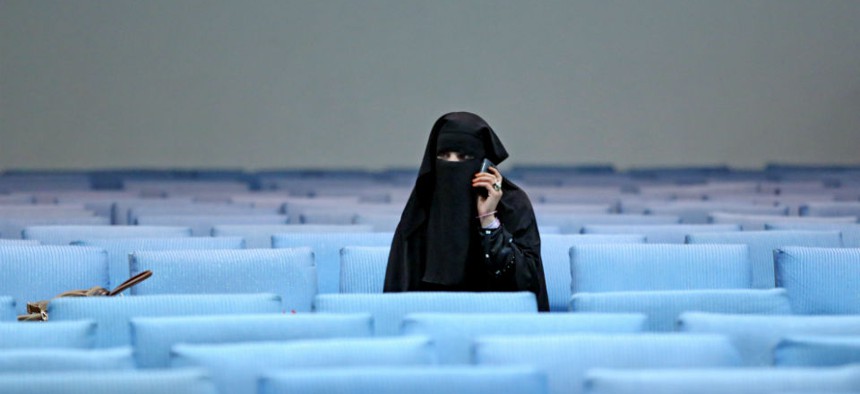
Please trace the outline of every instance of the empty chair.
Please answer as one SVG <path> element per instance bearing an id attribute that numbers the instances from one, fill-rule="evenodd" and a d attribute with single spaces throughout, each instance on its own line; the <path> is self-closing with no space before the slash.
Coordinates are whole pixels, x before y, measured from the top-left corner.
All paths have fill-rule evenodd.
<path id="1" fill-rule="evenodd" d="M 347 246 L 367 246 L 390 247 L 393 235 L 390 233 L 351 232 L 347 233 L 293 233 L 275 234 L 272 238 L 272 247 L 277 248 L 285 248 L 308 247 L 314 251 L 314 259 L 317 269 L 319 294 L 338 293 L 340 289 L 340 283 L 341 249 Z"/>
<path id="2" fill-rule="evenodd" d="M 678 224 L 680 220 L 679 216 L 667 215 L 616 214 L 552 214 L 548 215 L 539 215 L 536 219 L 541 227 L 549 225 L 559 227 L 561 232 L 567 234 L 577 234 L 582 232 L 583 227 L 590 225 L 641 225 Z"/>
<path id="3" fill-rule="evenodd" d="M 140 251 L 216 249 L 242 249 L 245 245 L 242 238 L 234 237 L 222 237 L 218 238 L 204 237 L 182 237 L 180 238 L 126 238 L 104 239 L 87 239 L 73 242 L 72 245 L 89 246 L 103 249 L 107 252 L 109 279 L 109 284 L 113 288 L 130 278 L 129 257 L 133 252 Z"/>
<path id="4" fill-rule="evenodd" d="M 346 338 L 283 342 L 269 342 L 211 345 L 197 345 L 179 344 L 173 347 L 171 355 L 171 366 L 175 368 L 194 367 L 205 368 L 212 376 L 220 392 L 233 394 L 256 393 L 257 379 L 263 371 L 282 369 L 323 367 L 394 366 L 421 365 L 426 366 L 433 363 L 433 346 L 427 338 L 417 337 L 398 337 L 396 338 Z"/>
<path id="5" fill-rule="evenodd" d="M 747 288 L 751 287 L 750 266 L 747 245 L 696 245 L 637 244 L 600 245 L 575 245 L 570 251 L 572 280 L 570 293 L 589 292 L 654 290 L 727 289 Z"/>
<path id="6" fill-rule="evenodd" d="M 0 239 L 0 247 L 5 246 L 37 246 L 42 244 L 36 240 L 14 239 Z"/>
<path id="7" fill-rule="evenodd" d="M 5 321 L 12 321 L 16 319 L 15 301 L 12 297 L 4 296 L 0 296 L 0 322 Z"/>
<path id="8" fill-rule="evenodd" d="M 353 208 L 334 207 L 330 208 L 319 208 L 315 209 L 311 208 L 305 209 L 297 216 L 298 223 L 305 224 L 330 225 L 347 225 L 356 224 L 356 217 L 358 208 Z"/>
<path id="9" fill-rule="evenodd" d="M 369 314 L 306 314 L 286 315 L 274 314 L 256 315 L 237 315 L 190 316 L 135 318 L 131 319 L 132 338 L 138 368 L 165 368 L 169 366 L 171 347 L 179 343 L 196 344 L 217 344 L 243 342 L 278 341 L 343 337 L 369 337 L 373 335 L 373 323 Z"/>
<path id="10" fill-rule="evenodd" d="M 672 215 L 676 215 L 680 217 L 681 223 L 692 224 L 703 224 L 708 223 L 709 217 L 712 213 L 718 212 L 752 214 L 763 215 L 787 215 L 789 210 L 788 206 L 772 206 L 743 203 L 719 201 L 672 201 L 670 202 L 660 202 L 647 204 L 645 208 L 645 214 Z"/>
<path id="11" fill-rule="evenodd" d="M 134 360 L 132 356 L 132 349 L 128 347 L 118 347 L 120 348 L 99 349 L 49 348 L 21 349 L 3 350 L 0 354 L 0 373 L 8 373 L 70 371 L 103 371 L 130 370 L 135 368 Z"/>
<path id="12" fill-rule="evenodd" d="M 36 301 L 49 299 L 66 291 L 78 289 L 88 289 L 94 286 L 108 287 L 108 269 L 106 252 L 100 249 L 87 247 L 65 246 L 1 246 L 0 251 L 0 287 L 0 294 L 13 297 L 16 301 L 16 312 L 23 315 L 26 311 L 26 303 Z"/>
<path id="13" fill-rule="evenodd" d="M 488 368 L 472 366 L 462 367 L 385 367 L 363 368 L 332 368 L 290 371 L 269 372 L 263 375 L 259 384 L 259 394 L 324 393 L 353 394 L 398 394 L 402 393 L 421 394 L 482 394 L 486 393 L 503 394 L 542 394 L 547 393 L 546 377 L 536 369 L 525 367 Z"/>
<path id="14" fill-rule="evenodd" d="M 346 247 L 341 249 L 339 281 L 339 293 L 382 293 L 383 291 L 388 258 L 390 247 L 386 246 L 378 247 Z"/>
<path id="15" fill-rule="evenodd" d="M 775 287 L 773 250 L 785 246 L 832 247 L 842 247 L 840 232 L 782 231 L 743 231 L 741 232 L 711 233 L 692 234 L 687 236 L 687 244 L 744 244 L 749 247 L 753 288 L 771 288 Z"/>
<path id="16" fill-rule="evenodd" d="M 775 251 L 776 277 L 776 285 L 786 289 L 793 312 L 799 314 L 860 314 L 860 283 L 857 279 L 860 275 L 860 248 L 826 248 L 784 247 Z"/>
<path id="17" fill-rule="evenodd" d="M 790 336 L 781 340 L 774 350 L 774 361 L 777 366 L 800 367 L 804 366 L 815 367 L 839 366 L 853 364 L 860 364 L 860 335 L 856 334 L 852 336 Z"/>
<path id="18" fill-rule="evenodd" d="M 740 314 L 788 314 L 792 312 L 784 289 L 758 290 L 745 289 L 739 290 L 729 289 L 725 290 L 648 291 L 615 292 L 597 293 L 584 293 L 574 294 L 570 303 L 570 311 L 575 312 L 612 313 L 642 313 L 647 316 L 646 331 L 673 331 L 679 316 L 684 312 L 693 311 Z"/>
<path id="19" fill-rule="evenodd" d="M 55 299 L 50 303 L 48 311 L 50 321 L 91 320 L 97 323 L 95 347 L 104 347 L 127 346 L 131 344 L 129 322 L 133 317 L 214 315 L 266 313 L 282 313 L 279 297 L 273 294 L 235 294 L 233 295 L 168 295 L 109 297 L 68 297 Z"/>
<path id="20" fill-rule="evenodd" d="M 836 216 L 849 216 L 860 217 L 860 201 L 830 201 L 828 202 L 811 202 L 801 206 L 799 212 L 801 216 L 821 216 L 825 217 Z"/>
<path id="21" fill-rule="evenodd" d="M 93 321 L 52 322 L 48 324 L 37 323 L 5 322 L 0 324 L 0 350 L 4 351 L 10 349 L 57 348 L 67 348 L 86 349 L 94 347 L 96 326 Z"/>
<path id="22" fill-rule="evenodd" d="M 212 236 L 216 237 L 231 236 L 239 236 L 245 239 L 247 248 L 272 248 L 272 238 L 275 234 L 288 233 L 336 233 L 369 232 L 374 231 L 371 225 L 321 225 L 299 224 L 286 224 L 264 225 L 217 225 L 212 228 Z"/>
<path id="23" fill-rule="evenodd" d="M 769 222 L 765 224 L 765 230 L 796 230 L 819 231 L 839 231 L 842 235 L 843 246 L 851 248 L 860 248 L 860 224 L 824 223 L 799 223 Z"/>
<path id="24" fill-rule="evenodd" d="M 7 394 L 51 394 L 55 393 L 74 394 L 113 394 L 117 393 L 136 394 L 166 393 L 171 392 L 189 394 L 213 394 L 217 392 L 211 380 L 204 371 L 196 370 L 162 370 L 160 371 L 112 371 L 108 374 L 101 371 L 85 371 L 15 374 L 0 374 L 0 392 Z"/>
<path id="25" fill-rule="evenodd" d="M 693 312 L 682 314 L 678 320 L 678 330 L 684 332 L 721 334 L 729 336 L 740 353 L 745 365 L 750 366 L 768 366 L 774 363 L 773 352 L 780 340 L 786 336 L 805 335 L 824 335 L 841 336 L 860 335 L 860 316 L 845 316 L 749 315 L 719 314 Z"/>
<path id="26" fill-rule="evenodd" d="M 99 225 L 108 226 L 110 222 L 109 218 L 88 215 L 84 216 L 50 216 L 19 218 L 10 218 L 0 217 L 0 233 L 4 238 L 15 239 L 22 239 L 23 230 L 27 227 L 41 225 L 79 225 L 94 226 Z"/>
<path id="27" fill-rule="evenodd" d="M 744 231 L 755 230 L 765 230 L 768 223 L 781 224 L 795 224 L 799 225 L 810 224 L 846 224 L 857 223 L 857 217 L 818 217 L 796 216 L 760 215 L 737 214 L 717 212 L 710 215 L 710 222 L 720 224 L 735 224 L 740 226 Z"/>
<path id="28" fill-rule="evenodd" d="M 133 224 L 141 225 L 184 226 L 191 227 L 193 236 L 210 236 L 213 227 L 218 225 L 239 224 L 243 224 L 247 225 L 252 224 L 263 225 L 286 224 L 288 221 L 288 217 L 284 215 L 270 214 L 256 214 L 252 215 L 244 214 L 224 214 L 206 215 L 202 214 L 194 215 L 166 215 L 153 214 L 151 215 L 139 215 Z"/>
<path id="29" fill-rule="evenodd" d="M 89 239 L 132 238 L 158 238 L 191 237 L 191 230 L 186 227 L 154 226 L 81 226 L 69 225 L 67 226 L 31 226 L 23 229 L 23 238 L 37 240 L 43 244 L 66 245 L 74 241 Z"/>
<path id="30" fill-rule="evenodd" d="M 289 249 L 203 250 L 141 251 L 132 254 L 130 258 L 130 274 L 134 275 L 147 270 L 153 271 L 155 277 L 132 288 L 131 293 L 135 295 L 170 294 L 205 294 L 272 293 L 280 295 L 284 311 L 305 312 L 311 310 L 314 296 L 317 292 L 317 282 L 312 251 L 308 248 Z"/>
<path id="31" fill-rule="evenodd" d="M 322 294 L 317 296 L 315 302 L 315 312 L 334 313 L 369 313 L 374 317 L 375 327 L 375 335 L 385 336 L 390 335 L 398 335 L 403 317 L 408 313 L 427 312 L 478 313 L 502 312 L 519 313 L 537 313 L 536 299 L 533 293 L 525 292 L 497 293 L 437 292 L 405 292 L 403 293 L 366 294 Z"/>
<path id="32" fill-rule="evenodd" d="M 478 336 L 499 335 L 520 335 L 524 336 L 581 333 L 631 333 L 643 331 L 646 316 L 639 314 L 600 314 L 580 313 L 576 314 L 546 313 L 536 315 L 517 313 L 478 313 L 474 314 L 452 313 L 416 313 L 405 315 L 400 333 L 406 335 L 417 335 L 426 336 L 432 339 L 437 350 L 438 359 L 441 364 L 467 364 L 472 362 L 472 343 Z"/>
<path id="33" fill-rule="evenodd" d="M 644 235 L 647 243 L 671 243 L 680 244 L 684 243 L 686 235 L 699 233 L 714 232 L 740 231 L 740 227 L 736 225 L 691 224 L 668 224 L 666 225 L 586 225 L 581 232 L 584 234 L 639 234 Z"/>
<path id="34" fill-rule="evenodd" d="M 645 243 L 645 236 L 616 234 L 609 235 L 595 234 L 584 235 L 580 234 L 567 234 L 559 235 L 541 233 L 541 255 L 550 307 L 550 311 L 567 311 L 571 294 L 570 249 L 573 245 L 592 244 L 604 244 Z"/>
<path id="35" fill-rule="evenodd" d="M 356 214 L 354 222 L 360 225 L 372 225 L 373 231 L 393 233 L 400 222 L 401 216 L 400 212 L 393 213 L 381 212 L 360 212 Z"/>
<path id="36" fill-rule="evenodd" d="M 622 370 L 595 370 L 588 373 L 585 382 L 588 392 L 594 394 L 685 393 L 710 394 L 728 394 L 791 393 L 834 393 L 860 391 L 860 368 L 856 367 L 844 368 L 783 368 L 718 368 L 683 370 L 684 369 L 670 370 L 642 369 L 626 371 Z"/>
<path id="37" fill-rule="evenodd" d="M 595 368 L 670 368 L 674 371 L 686 368 L 719 367 L 737 366 L 740 362 L 737 352 L 726 338 L 712 335 L 644 334 L 571 334 L 554 336 L 491 336 L 478 338 L 475 342 L 475 359 L 477 364 L 484 366 L 531 365 L 547 373 L 550 394 L 574 394 L 583 392 L 583 378 L 586 371 Z"/>

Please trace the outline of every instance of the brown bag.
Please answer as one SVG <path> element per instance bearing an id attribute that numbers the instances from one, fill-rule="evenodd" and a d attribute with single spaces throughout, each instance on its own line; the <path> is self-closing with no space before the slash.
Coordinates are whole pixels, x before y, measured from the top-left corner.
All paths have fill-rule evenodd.
<path id="1" fill-rule="evenodd" d="M 152 275 L 152 271 L 146 270 L 130 278 L 118 286 L 114 289 L 110 291 L 99 286 L 96 286 L 86 290 L 74 290 L 61 293 L 50 300 L 45 300 L 27 303 L 27 314 L 18 316 L 17 321 L 48 321 L 48 316 L 47 312 L 50 301 L 56 298 L 65 297 L 80 297 L 103 296 L 114 296 L 121 293 L 125 290 L 147 279 Z"/>

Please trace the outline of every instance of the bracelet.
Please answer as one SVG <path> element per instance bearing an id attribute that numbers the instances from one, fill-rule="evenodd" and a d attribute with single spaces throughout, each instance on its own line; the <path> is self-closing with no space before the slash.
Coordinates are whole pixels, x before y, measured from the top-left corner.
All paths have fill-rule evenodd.
<path id="1" fill-rule="evenodd" d="M 479 215 L 475 218 L 480 219 L 481 219 L 485 217 L 491 216 L 497 213 L 497 211 L 495 210 L 481 215 Z"/>

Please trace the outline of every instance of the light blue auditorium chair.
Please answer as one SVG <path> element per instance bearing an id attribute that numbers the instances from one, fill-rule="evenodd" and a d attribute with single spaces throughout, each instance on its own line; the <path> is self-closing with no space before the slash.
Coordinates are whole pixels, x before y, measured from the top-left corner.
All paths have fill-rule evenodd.
<path id="1" fill-rule="evenodd" d="M 182 237 L 180 238 L 133 238 L 111 239 L 87 239 L 73 242 L 72 245 L 97 247 L 106 251 L 109 265 L 109 281 L 111 288 L 115 287 L 130 278 L 129 258 L 132 253 L 138 251 L 224 249 L 242 249 L 245 245 L 242 238 L 232 237 L 213 238 L 209 237 Z"/>
<path id="2" fill-rule="evenodd" d="M 51 348 L 69 348 L 86 349 L 94 347 L 95 341 L 96 324 L 92 321 L 81 320 L 82 321 L 55 322 L 51 321 L 47 322 L 6 322 L 0 323 L 0 350 L 15 349 Z"/>
<path id="3" fill-rule="evenodd" d="M 741 364 L 737 352 L 727 338 L 714 335 L 650 334 L 570 334 L 554 336 L 498 336 L 478 337 L 475 342 L 475 360 L 478 365 L 494 366 L 529 365 L 547 373 L 550 394 L 574 394 L 583 393 L 583 379 L 586 372 L 594 368 L 670 368 L 677 371 L 686 368 L 721 367 L 733 367 Z"/>
<path id="4" fill-rule="evenodd" d="M 176 393 L 191 394 L 216 394 L 217 391 L 208 374 L 200 370 L 161 370 L 157 371 L 112 371 L 108 374 L 101 371 L 85 371 L 17 374 L 0 374 L 0 392 L 7 394 L 114 394 L 118 393 L 129 394 Z"/>
<path id="5" fill-rule="evenodd" d="M 842 235 L 843 246 L 850 248 L 860 248 L 860 224 L 854 223 L 850 224 L 834 223 L 786 223 L 780 222 L 776 223 L 770 222 L 765 224 L 765 230 L 793 230 L 816 231 L 839 231 Z"/>
<path id="6" fill-rule="evenodd" d="M 527 292 L 492 293 L 448 292 L 404 292 L 402 293 L 367 294 L 322 294 L 317 296 L 315 302 L 315 311 L 323 313 L 369 313 L 374 317 L 375 335 L 382 336 L 398 335 L 404 315 L 411 313 L 426 312 L 457 313 L 537 313 L 536 299 L 533 293 Z"/>
<path id="7" fill-rule="evenodd" d="M 827 202 L 811 202 L 801 206 L 799 212 L 800 216 L 832 217 L 849 216 L 860 217 L 860 201 L 829 201 Z"/>
<path id="8" fill-rule="evenodd" d="M 644 208 L 644 214 L 669 215 L 676 215 L 680 217 L 681 223 L 690 224 L 703 224 L 708 223 L 710 215 L 716 212 L 736 213 L 762 215 L 787 215 L 789 211 L 789 206 L 780 206 L 758 205 L 749 203 L 745 203 L 721 201 L 671 201 L 667 202 L 662 202 L 648 203 Z"/>
<path id="9" fill-rule="evenodd" d="M 0 234 L 3 234 L 4 238 L 15 239 L 22 239 L 23 235 L 23 231 L 26 227 L 42 225 L 75 225 L 96 226 L 98 225 L 107 226 L 111 223 L 108 218 L 89 215 L 83 216 L 45 216 L 21 218 L 21 217 L 14 218 L 0 217 Z"/>
<path id="10" fill-rule="evenodd" d="M 688 244 L 744 244 L 749 247 L 752 270 L 752 287 L 765 289 L 775 287 L 774 256 L 774 250 L 779 247 L 790 246 L 823 247 L 842 247 L 841 234 L 838 232 L 788 231 L 743 231 L 739 232 L 689 234 L 686 240 Z"/>
<path id="11" fill-rule="evenodd" d="M 854 336 L 792 336 L 783 338 L 775 348 L 774 355 L 775 365 L 782 367 L 819 367 L 840 366 L 852 364 L 860 364 L 860 336 L 856 332 Z"/>
<path id="12" fill-rule="evenodd" d="M 329 208 L 313 208 L 303 209 L 296 217 L 299 223 L 304 224 L 327 225 L 347 225 L 356 224 L 356 217 L 358 208 L 342 207 L 333 207 Z"/>
<path id="13" fill-rule="evenodd" d="M 571 299 L 570 308 L 572 312 L 613 313 L 642 313 L 649 317 L 646 322 L 646 331 L 674 331 L 678 317 L 684 312 L 697 311 L 716 313 L 747 314 L 788 314 L 792 312 L 785 291 L 781 289 L 762 290 L 758 289 L 725 289 L 717 290 L 651 291 L 612 292 L 598 293 L 577 293 Z"/>
<path id="14" fill-rule="evenodd" d="M 301 312 L 311 311 L 314 297 L 317 293 L 317 282 L 312 251 L 308 248 L 288 249 L 196 250 L 140 251 L 130 255 L 130 274 L 134 275 L 147 270 L 153 271 L 153 277 L 130 289 L 132 295 L 174 294 L 211 294 L 272 293 L 280 295 L 284 311 Z"/>
<path id="15" fill-rule="evenodd" d="M 797 216 L 761 215 L 756 215 L 725 213 L 718 212 L 710 215 L 710 222 L 717 224 L 735 224 L 740 226 L 745 231 L 751 231 L 765 230 L 768 223 L 792 225 L 817 224 L 846 224 L 857 223 L 857 217 L 819 217 Z"/>
<path id="16" fill-rule="evenodd" d="M 247 248 L 272 248 L 272 238 L 275 234 L 290 233 L 348 233 L 357 232 L 364 233 L 373 231 L 372 227 L 368 225 L 319 225 L 287 224 L 277 224 L 273 225 L 217 225 L 212 228 L 212 236 L 216 237 L 233 236 L 239 236 L 245 239 Z"/>
<path id="17" fill-rule="evenodd" d="M 578 234 L 582 232 L 583 227 L 590 225 L 659 225 L 678 224 L 680 220 L 679 216 L 667 215 L 616 214 L 565 214 L 561 215 L 547 214 L 536 218 L 541 229 L 545 226 L 556 226 L 560 228 L 561 233 L 568 234 Z"/>
<path id="18" fill-rule="evenodd" d="M 734 289 L 751 288 L 751 268 L 747 245 L 711 245 L 631 244 L 603 245 L 575 245 L 570 249 L 571 279 L 571 293 L 592 292 L 659 290 Z"/>
<path id="19" fill-rule="evenodd" d="M 384 212 L 358 212 L 355 217 L 354 224 L 363 225 L 372 225 L 373 231 L 393 233 L 399 224 L 402 214 L 399 212 L 394 213 Z"/>
<path id="20" fill-rule="evenodd" d="M 15 301 L 12 297 L 6 296 L 0 296 L 0 322 L 7 321 L 12 321 L 16 320 L 16 314 Z"/>
<path id="21" fill-rule="evenodd" d="M 272 238 L 272 248 L 285 248 L 308 247 L 314 251 L 314 258 L 317 268 L 319 294 L 338 293 L 340 289 L 340 281 L 341 249 L 347 246 L 369 246 L 390 247 L 393 235 L 389 233 L 355 232 L 346 233 L 293 233 L 275 234 Z"/>
<path id="22" fill-rule="evenodd" d="M 379 246 L 377 247 L 344 247 L 340 252 L 339 293 L 382 293 L 383 291 L 388 258 L 390 246 Z"/>
<path id="23" fill-rule="evenodd" d="M 245 214 L 222 214 L 206 215 L 202 214 L 192 215 L 176 215 L 168 214 L 162 215 L 154 214 L 152 215 L 140 215 L 133 224 L 140 225 L 181 226 L 186 226 L 191 228 L 193 236 L 210 236 L 214 226 L 223 225 L 253 224 L 260 225 L 265 225 L 286 224 L 288 221 L 288 217 L 284 215 L 272 214 L 255 214 L 251 215 Z"/>
<path id="24" fill-rule="evenodd" d="M 678 320 L 678 331 L 690 333 L 706 333 L 728 335 L 739 351 L 746 366 L 769 366 L 774 364 L 773 351 L 783 337 L 798 335 L 822 335 L 843 336 L 860 335 L 860 316 L 809 316 L 787 315 L 783 316 L 765 315 L 745 315 L 690 312 L 682 314 Z"/>
<path id="25" fill-rule="evenodd" d="M 786 247 L 778 249 L 775 253 L 776 273 L 776 285 L 786 289 L 793 312 L 799 314 L 860 314 L 860 280 L 860 248 L 822 248 Z"/>
<path id="26" fill-rule="evenodd" d="M 658 244 L 683 244 L 687 235 L 700 233 L 715 232 L 740 231 L 740 227 L 736 225 L 692 224 L 660 224 L 656 225 L 587 225 L 583 227 L 582 234 L 637 234 L 644 235 L 647 243 Z"/>
<path id="27" fill-rule="evenodd" d="M 96 248 L 72 246 L 53 246 L 0 246 L 0 295 L 12 296 L 16 303 L 16 312 L 23 315 L 26 311 L 26 303 L 49 299 L 68 290 L 87 289 L 95 286 L 108 287 L 108 267 L 106 251 Z"/>
<path id="28" fill-rule="evenodd" d="M 7 246 L 38 246 L 42 244 L 36 240 L 14 239 L 0 239 L 0 247 Z"/>
<path id="29" fill-rule="evenodd" d="M 836 368 L 716 368 L 663 370 L 655 369 L 621 370 L 600 369 L 591 371 L 587 374 L 585 381 L 586 392 L 590 394 L 690 393 L 703 394 L 750 394 L 773 393 L 844 393 L 860 391 L 860 367 Z"/>
<path id="30" fill-rule="evenodd" d="M 164 238 L 191 237 L 191 229 L 187 227 L 163 226 L 70 226 L 31 226 L 23 229 L 23 238 L 37 240 L 46 245 L 67 245 L 74 241 L 89 239 L 135 238 Z"/>
<path id="31" fill-rule="evenodd" d="M 268 342 L 210 345 L 197 345 L 179 344 L 173 347 L 171 354 L 171 368 L 195 367 L 206 369 L 211 375 L 220 392 L 235 394 L 256 394 L 258 378 L 266 371 L 301 368 L 387 366 L 429 365 L 434 363 L 434 354 L 431 342 L 425 337 L 397 337 L 395 338 L 350 338 L 281 342 Z"/>
<path id="32" fill-rule="evenodd" d="M 105 371 L 127 370 L 136 369 L 131 347 L 116 347 L 118 348 L 96 349 L 46 348 L 22 349 L 4 349 L 0 354 L 0 374 L 13 373 L 36 372 L 41 373 L 67 371 Z"/>
<path id="33" fill-rule="evenodd" d="M 541 234 L 541 254 L 547 291 L 551 311 L 567 311 L 571 294 L 570 248 L 575 245 L 592 244 L 606 244 L 645 243 L 645 238 L 641 235 L 617 234 L 606 235 L 600 234 Z"/>
<path id="34" fill-rule="evenodd" d="M 452 367 L 382 367 L 360 368 L 326 368 L 286 371 L 267 372 L 261 377 L 258 394 L 327 393 L 350 394 L 441 394 L 547 394 L 547 384 L 545 375 L 533 368 L 521 367 L 488 368 L 473 366 Z"/>
<path id="35" fill-rule="evenodd" d="M 131 319 L 132 340 L 135 350 L 135 356 L 138 368 L 165 368 L 169 366 L 171 347 L 179 343 L 194 344 L 217 344 L 243 342 L 278 341 L 343 337 L 369 337 L 373 335 L 373 321 L 369 314 L 298 314 L 284 315 L 274 314 L 256 315 L 224 315 L 136 318 Z"/>
<path id="36" fill-rule="evenodd" d="M 282 312 L 280 299 L 276 294 L 255 294 L 156 295 L 146 296 L 102 297 L 66 297 L 53 300 L 48 306 L 49 321 L 91 320 L 97 323 L 95 346 L 99 348 L 131 345 L 130 319 L 137 317 L 179 316 L 278 313 Z"/>
<path id="37" fill-rule="evenodd" d="M 400 333 L 406 335 L 422 335 L 432 339 L 436 347 L 439 363 L 444 364 L 468 364 L 472 362 L 472 346 L 474 339 L 480 336 L 497 335 L 521 335 L 526 336 L 581 333 L 633 333 L 643 331 L 646 317 L 641 314 L 543 313 L 538 315 L 517 313 L 416 313 L 405 315 Z"/>

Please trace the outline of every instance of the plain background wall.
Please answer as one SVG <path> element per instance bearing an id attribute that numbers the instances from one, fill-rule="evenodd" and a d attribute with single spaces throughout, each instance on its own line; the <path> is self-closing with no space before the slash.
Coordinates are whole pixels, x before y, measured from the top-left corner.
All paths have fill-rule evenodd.
<path id="1" fill-rule="evenodd" d="M 772 161 L 796 163 L 857 163 L 860 144 L 860 1 L 736 0 L 610 1 L 430 0 L 247 1 L 209 0 L 0 0 L 0 168 L 191 167 L 269 168 L 274 167 L 417 167 L 432 121 L 445 112 L 462 109 L 481 113 L 498 132 L 516 163 L 613 163 L 620 167 L 711 164 L 756 167 Z"/>

